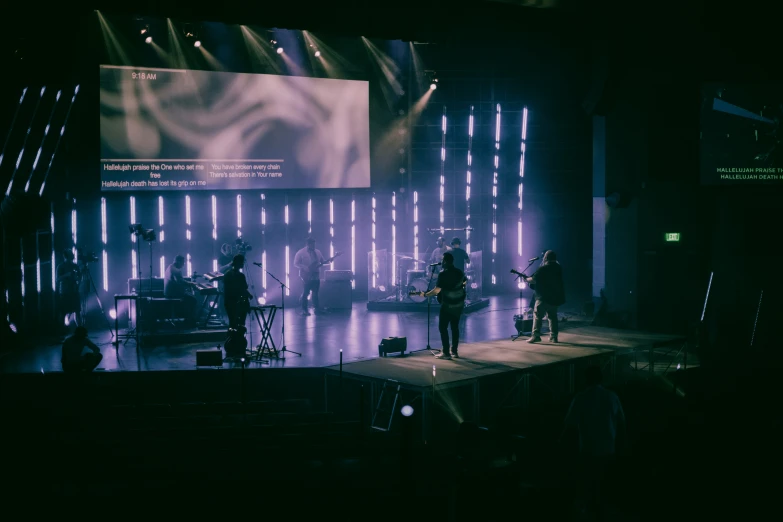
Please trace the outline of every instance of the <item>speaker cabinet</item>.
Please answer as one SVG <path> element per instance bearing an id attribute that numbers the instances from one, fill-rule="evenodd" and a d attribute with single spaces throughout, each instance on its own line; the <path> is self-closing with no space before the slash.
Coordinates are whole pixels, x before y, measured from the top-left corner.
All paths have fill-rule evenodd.
<path id="1" fill-rule="evenodd" d="M 321 281 L 319 294 L 320 306 L 330 309 L 352 309 L 352 289 L 350 280 L 334 281 Z"/>

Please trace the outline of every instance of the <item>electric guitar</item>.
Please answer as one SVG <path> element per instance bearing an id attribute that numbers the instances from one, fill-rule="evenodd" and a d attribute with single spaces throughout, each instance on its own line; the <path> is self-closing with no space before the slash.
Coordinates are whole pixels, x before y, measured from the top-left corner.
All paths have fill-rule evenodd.
<path id="1" fill-rule="evenodd" d="M 524 279 L 525 283 L 527 284 L 530 289 L 535 290 L 535 283 L 533 282 L 527 282 L 527 279 L 529 276 L 514 269 L 510 269 L 510 273 L 514 274 Z"/>
<path id="2" fill-rule="evenodd" d="M 316 261 L 312 263 L 308 266 L 307 270 L 301 269 L 299 271 L 300 278 L 304 281 L 309 281 L 314 273 L 318 273 L 319 268 L 330 263 L 335 259 L 344 253 L 338 250 L 331 258 L 320 261 Z"/>
<path id="3" fill-rule="evenodd" d="M 442 291 L 437 294 L 437 300 L 439 304 L 442 304 L 443 297 L 444 293 L 448 293 L 449 297 L 454 301 L 459 300 L 464 301 L 466 298 L 466 294 L 465 287 L 466 289 L 467 280 L 463 280 L 461 284 L 449 291 L 440 290 Z M 421 291 L 409 291 L 408 294 L 410 296 L 416 296 L 425 297 L 425 292 Z"/>

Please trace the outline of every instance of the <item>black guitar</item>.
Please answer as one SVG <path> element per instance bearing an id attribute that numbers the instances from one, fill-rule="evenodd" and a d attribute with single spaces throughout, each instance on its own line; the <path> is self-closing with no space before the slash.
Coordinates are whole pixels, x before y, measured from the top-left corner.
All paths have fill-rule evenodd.
<path id="1" fill-rule="evenodd" d="M 463 282 L 453 289 L 449 291 L 440 290 L 442 291 L 437 294 L 437 300 L 439 304 L 442 304 L 443 297 L 444 293 L 448 293 L 449 297 L 454 301 L 459 300 L 464 301 L 466 298 L 466 289 L 467 280 L 463 280 Z M 421 291 L 409 291 L 408 296 L 419 296 L 424 297 L 425 292 Z"/>
<path id="2" fill-rule="evenodd" d="M 524 279 L 525 283 L 529 286 L 530 289 L 535 290 L 535 283 L 533 282 L 527 282 L 527 278 L 530 277 L 525 274 L 514 269 L 510 269 L 510 273 L 514 274 Z"/>

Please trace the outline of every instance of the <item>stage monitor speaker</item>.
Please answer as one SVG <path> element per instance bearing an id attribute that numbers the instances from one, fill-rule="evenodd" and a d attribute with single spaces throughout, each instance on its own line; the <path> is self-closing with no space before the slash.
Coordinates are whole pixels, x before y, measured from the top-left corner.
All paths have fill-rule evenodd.
<path id="1" fill-rule="evenodd" d="M 321 282 L 319 294 L 319 305 L 325 308 L 332 309 L 352 309 L 352 289 L 350 280 L 326 280 Z"/>
<path id="2" fill-rule="evenodd" d="M 324 273 L 324 277 L 325 281 L 352 281 L 353 277 L 352 271 L 348 270 L 326 270 Z"/>
<path id="3" fill-rule="evenodd" d="M 215 348 L 216 349 L 197 350 L 196 355 L 196 365 L 200 367 L 205 366 L 209 367 L 222 366 L 223 362 L 223 353 L 221 349 Z"/>
<path id="4" fill-rule="evenodd" d="M 379 346 L 379 357 L 385 357 L 389 354 L 399 353 L 402 357 L 407 349 L 407 337 L 390 337 L 382 340 Z"/>

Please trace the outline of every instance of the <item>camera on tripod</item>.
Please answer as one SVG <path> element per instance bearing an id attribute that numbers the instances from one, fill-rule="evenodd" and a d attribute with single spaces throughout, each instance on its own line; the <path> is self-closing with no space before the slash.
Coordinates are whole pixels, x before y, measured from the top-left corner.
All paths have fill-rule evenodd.
<path id="1" fill-rule="evenodd" d="M 252 245 L 251 245 L 240 238 L 237 238 L 235 244 L 234 250 L 236 254 L 246 255 L 246 253 L 252 250 Z"/>
<path id="2" fill-rule="evenodd" d="M 79 255 L 79 260 L 83 263 L 95 263 L 99 261 L 98 255 L 94 252 L 85 252 L 80 249 L 76 249 Z"/>

